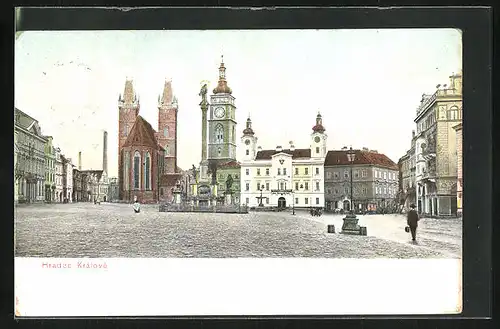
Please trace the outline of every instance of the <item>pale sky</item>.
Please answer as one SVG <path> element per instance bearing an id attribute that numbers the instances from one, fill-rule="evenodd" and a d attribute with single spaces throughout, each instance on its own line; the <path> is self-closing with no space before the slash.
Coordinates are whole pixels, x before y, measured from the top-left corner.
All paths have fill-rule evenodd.
<path id="1" fill-rule="evenodd" d="M 82 165 L 84 169 L 102 169 L 102 130 L 108 131 L 108 171 L 111 176 L 117 176 L 118 95 L 123 92 L 126 77 L 132 77 L 141 103 L 140 114 L 158 130 L 157 100 L 166 78 L 170 79 L 179 103 L 178 122 L 178 164 L 183 170 L 199 164 L 201 153 L 201 116 L 199 91 L 203 80 L 208 80 L 210 95 L 218 80 L 218 68 L 223 54 L 228 84 L 236 98 L 238 129 L 240 137 L 249 113 L 262 149 L 274 149 L 276 145 L 288 146 L 288 141 L 293 140 L 296 148 L 307 148 L 317 112 L 321 112 L 328 137 L 328 149 L 338 149 L 344 146 L 365 147 L 384 153 L 396 162 L 410 146 L 411 132 L 415 127 L 413 119 L 423 93 L 433 93 L 437 84 L 448 84 L 450 74 L 460 71 L 462 64 L 461 32 L 453 29 L 407 29 L 359 30 L 158 31 L 53 31 L 25 32 L 15 42 L 15 106 L 38 120 L 43 134 L 54 136 L 54 143 L 76 164 L 78 151 L 82 151 Z"/>

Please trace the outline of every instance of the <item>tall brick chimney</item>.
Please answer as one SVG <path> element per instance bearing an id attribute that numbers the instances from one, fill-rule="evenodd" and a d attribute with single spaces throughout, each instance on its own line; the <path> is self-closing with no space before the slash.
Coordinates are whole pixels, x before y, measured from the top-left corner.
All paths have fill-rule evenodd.
<path id="1" fill-rule="evenodd" d="M 107 166 L 108 162 L 107 161 L 107 131 L 104 131 L 103 136 L 103 169 L 106 173 L 108 172 L 107 169 L 108 169 Z"/>
<path id="2" fill-rule="evenodd" d="M 79 151 L 78 156 L 78 170 L 81 171 L 82 160 L 81 155 L 82 157 L 82 153 L 83 152 Z"/>

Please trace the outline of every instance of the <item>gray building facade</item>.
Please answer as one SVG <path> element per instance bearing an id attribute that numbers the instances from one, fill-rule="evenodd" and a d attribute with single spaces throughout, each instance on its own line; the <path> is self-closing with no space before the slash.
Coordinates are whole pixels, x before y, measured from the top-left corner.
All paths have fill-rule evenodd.
<path id="1" fill-rule="evenodd" d="M 365 148 L 361 150 L 355 150 L 356 157 L 352 165 L 348 161 L 346 148 L 338 151 L 329 151 L 325 160 L 325 207 L 326 211 L 350 210 L 351 182 L 351 167 L 352 169 L 352 202 L 354 210 L 363 212 L 384 210 L 391 211 L 397 208 L 398 186 L 399 179 L 398 174 L 398 166 L 386 156 L 375 151 L 371 151 Z"/>

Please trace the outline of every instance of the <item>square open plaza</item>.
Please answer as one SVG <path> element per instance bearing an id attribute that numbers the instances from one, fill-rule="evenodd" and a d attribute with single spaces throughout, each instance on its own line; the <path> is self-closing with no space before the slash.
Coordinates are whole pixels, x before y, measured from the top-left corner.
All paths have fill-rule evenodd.
<path id="1" fill-rule="evenodd" d="M 207 257 L 211 258 L 230 257 L 299 257 L 354 258 L 449 258 L 462 259 L 462 224 L 460 219 L 422 219 L 418 229 L 418 244 L 413 244 L 408 233 L 404 231 L 406 220 L 404 215 L 392 214 L 358 215 L 360 225 L 367 227 L 367 236 L 338 234 L 342 227 L 344 215 L 327 213 L 322 216 L 313 216 L 305 210 L 297 210 L 294 216 L 290 211 L 272 212 L 253 212 L 242 214 L 159 212 L 157 205 L 142 205 L 140 214 L 135 214 L 129 204 L 100 204 L 75 203 L 25 206 L 16 209 L 15 237 L 15 254 L 19 257 L 90 257 L 105 258 L 122 257 L 161 258 L 176 257 Z M 327 232 L 327 224 L 334 224 L 338 231 L 335 235 Z"/>

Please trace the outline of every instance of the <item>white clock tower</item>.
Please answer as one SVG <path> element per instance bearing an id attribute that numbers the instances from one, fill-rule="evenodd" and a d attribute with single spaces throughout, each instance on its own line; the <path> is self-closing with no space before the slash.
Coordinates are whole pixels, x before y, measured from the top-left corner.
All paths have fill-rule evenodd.
<path id="1" fill-rule="evenodd" d="M 232 161 L 236 161 L 236 125 L 237 125 L 235 113 L 236 108 L 234 104 L 235 99 L 232 95 L 232 91 L 227 84 L 225 71 L 227 71 L 222 60 L 219 69 L 219 81 L 211 96 L 211 102 L 209 111 L 208 126 L 208 160 L 216 160 L 217 163 Z"/>
<path id="2" fill-rule="evenodd" d="M 311 152 L 311 158 L 325 158 L 327 153 L 327 137 L 328 137 L 325 133 L 325 129 L 322 124 L 322 115 L 318 112 L 316 119 L 316 125 L 312 128 L 313 130 L 311 137 L 311 146 L 310 144 Z"/>
<path id="3" fill-rule="evenodd" d="M 255 160 L 256 154 L 256 147 L 258 139 L 255 135 L 251 125 L 252 125 L 251 119 L 249 117 L 246 122 L 246 127 L 243 131 L 243 135 L 241 139 L 242 145 L 244 149 L 243 161 L 251 161 Z"/>

